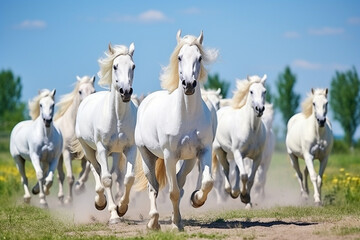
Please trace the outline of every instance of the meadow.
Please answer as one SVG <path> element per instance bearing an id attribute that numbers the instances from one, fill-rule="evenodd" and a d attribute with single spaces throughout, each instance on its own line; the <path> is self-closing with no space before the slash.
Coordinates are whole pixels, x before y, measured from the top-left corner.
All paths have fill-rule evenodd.
<path id="1" fill-rule="evenodd" d="M 239 199 L 234 199 L 227 200 L 227 206 L 215 204 L 215 200 L 209 199 L 210 203 L 206 203 L 201 210 L 188 209 L 184 211 L 183 217 L 185 225 L 185 232 L 170 232 L 170 213 L 161 216 L 162 231 L 155 232 L 146 230 L 148 198 L 144 192 L 142 201 L 146 204 L 142 215 L 133 210 L 136 214 L 131 214 L 131 203 L 129 207 L 129 215 L 125 215 L 123 221 L 116 225 L 107 225 L 107 218 L 92 214 L 86 221 L 79 221 L 78 215 L 63 207 L 56 205 L 57 182 L 56 178 L 49 198 L 53 199 L 49 209 L 42 209 L 37 206 L 39 196 L 32 196 L 31 205 L 24 204 L 22 200 L 23 190 L 20 180 L 20 176 L 8 149 L 8 134 L 1 134 L 0 139 L 0 239 L 170 239 L 276 239 L 280 238 L 287 239 L 313 238 L 322 239 L 360 239 L 360 153 L 358 149 L 348 153 L 333 153 L 330 157 L 323 181 L 322 195 L 323 207 L 315 207 L 313 203 L 312 188 L 310 181 L 310 195 L 307 201 L 301 200 L 299 187 L 289 160 L 280 144 L 274 153 L 268 176 L 266 188 L 267 199 L 255 201 L 255 207 L 251 210 L 245 210 Z M 26 162 L 26 167 L 30 188 L 36 183 L 36 178 L 30 162 Z M 74 162 L 76 177 L 80 169 L 78 161 Z M 92 197 L 89 206 L 95 214 Z M 87 192 L 93 193 L 93 188 L 89 185 Z M 106 209 L 102 214 L 107 215 Z M 315 168 L 318 169 L 318 161 Z M 170 201 L 166 197 L 164 201 Z M 186 208 L 183 203 L 181 207 Z"/>

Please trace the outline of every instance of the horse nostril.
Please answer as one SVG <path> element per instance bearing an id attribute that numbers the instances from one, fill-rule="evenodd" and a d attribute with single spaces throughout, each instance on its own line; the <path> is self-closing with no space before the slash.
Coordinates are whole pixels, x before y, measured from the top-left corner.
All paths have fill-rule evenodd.
<path id="1" fill-rule="evenodd" d="M 130 88 L 129 94 L 131 95 L 133 92 L 133 88 Z"/>
<path id="2" fill-rule="evenodd" d="M 122 94 L 124 93 L 123 88 L 120 88 L 119 92 Z"/>
<path id="3" fill-rule="evenodd" d="M 256 106 L 255 109 L 257 111 L 260 109 Z"/>
<path id="4" fill-rule="evenodd" d="M 264 105 L 261 110 L 263 112 L 265 109 Z"/>
<path id="5" fill-rule="evenodd" d="M 197 84 L 197 82 L 195 80 L 192 85 L 193 85 L 193 88 L 195 88 Z"/>
<path id="6" fill-rule="evenodd" d="M 184 86 L 186 86 L 186 83 L 184 79 L 182 82 L 183 87 Z"/>

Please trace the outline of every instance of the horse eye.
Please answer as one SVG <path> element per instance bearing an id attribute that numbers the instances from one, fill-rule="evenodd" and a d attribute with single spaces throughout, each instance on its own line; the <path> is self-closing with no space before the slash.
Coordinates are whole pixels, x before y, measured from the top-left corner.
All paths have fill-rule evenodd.
<path id="1" fill-rule="evenodd" d="M 265 90 L 264 93 L 265 94 L 268 92 Z"/>
<path id="2" fill-rule="evenodd" d="M 113 67 L 114 70 L 117 70 L 118 68 L 117 64 L 116 66 L 115 64 Z"/>
<path id="3" fill-rule="evenodd" d="M 250 91 L 250 94 L 253 94 L 253 91 Z"/>
<path id="4" fill-rule="evenodd" d="M 40 104 L 40 108 L 42 108 L 42 104 Z"/>
<path id="5" fill-rule="evenodd" d="M 315 106 L 315 103 L 313 101 L 313 106 Z"/>
<path id="6" fill-rule="evenodd" d="M 178 60 L 181 61 L 181 57 L 179 56 L 178 55 Z"/>
<path id="7" fill-rule="evenodd" d="M 82 91 L 80 89 L 79 92 L 80 96 L 82 93 Z"/>
<path id="8" fill-rule="evenodd" d="M 202 60 L 202 56 L 199 57 L 199 62 L 203 61 Z"/>
<path id="9" fill-rule="evenodd" d="M 135 65 L 133 65 L 132 68 L 133 71 L 135 69 Z"/>

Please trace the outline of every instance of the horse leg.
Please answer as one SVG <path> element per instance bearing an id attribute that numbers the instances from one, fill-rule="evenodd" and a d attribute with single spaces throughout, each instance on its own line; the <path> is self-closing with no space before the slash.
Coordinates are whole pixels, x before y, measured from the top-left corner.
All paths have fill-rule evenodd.
<path id="1" fill-rule="evenodd" d="M 43 180 L 44 176 L 42 168 L 41 168 L 39 156 L 35 153 L 32 153 L 31 156 L 31 160 L 36 173 L 37 178 L 38 182 L 39 191 L 40 205 L 45 208 L 49 206 L 48 205 L 45 198 L 45 194 L 43 188 Z"/>
<path id="2" fill-rule="evenodd" d="M 61 155 L 59 159 L 57 168 L 58 172 L 58 182 L 59 186 L 58 197 L 60 203 L 63 204 L 64 197 L 63 186 L 64 181 L 65 177 L 64 171 L 63 168 L 63 155 Z"/>
<path id="3" fill-rule="evenodd" d="M 67 149 L 66 148 L 63 152 L 64 165 L 65 165 L 67 176 L 68 183 L 69 189 L 68 188 L 69 194 L 65 200 L 65 204 L 69 204 L 72 203 L 73 199 L 73 198 L 72 188 L 74 183 L 74 178 L 72 170 L 72 163 L 71 154 L 69 150 Z"/>
<path id="4" fill-rule="evenodd" d="M 82 169 L 79 175 L 79 179 L 76 181 L 75 186 L 75 193 L 79 194 L 85 190 L 85 183 L 88 179 L 89 174 L 91 169 L 90 168 L 91 163 L 84 158 L 83 159 L 82 157 L 81 162 Z"/>
<path id="5" fill-rule="evenodd" d="M 254 183 L 255 175 L 256 177 L 257 170 L 260 164 L 261 160 L 261 155 L 258 157 L 253 159 L 253 162 L 250 176 L 249 176 L 247 184 L 247 194 L 250 198 L 250 194 L 252 187 Z M 252 208 L 252 204 L 249 200 L 249 203 L 246 204 L 245 208 L 248 209 Z"/>
<path id="6" fill-rule="evenodd" d="M 28 178 L 26 177 L 25 166 L 25 159 L 24 159 L 19 155 L 15 156 L 14 155 L 15 162 L 21 176 L 21 180 L 23 185 L 25 194 L 24 194 L 23 198 L 25 203 L 30 203 L 31 196 L 28 187 Z"/>
<path id="7" fill-rule="evenodd" d="M 107 203 L 106 196 L 105 198 L 104 192 L 104 188 L 101 183 L 100 176 L 100 166 L 97 161 L 96 158 L 95 154 L 95 150 L 90 147 L 84 142 L 80 138 L 79 140 L 80 142 L 84 151 L 85 157 L 85 158 L 89 160 L 91 164 L 90 165 L 91 170 L 94 176 L 95 182 L 95 192 L 97 193 L 95 197 L 95 208 L 98 210 L 102 210 L 106 207 Z"/>
<path id="8" fill-rule="evenodd" d="M 115 176 L 116 182 L 116 191 L 115 198 L 116 200 L 120 198 L 123 194 L 124 184 L 123 184 L 125 172 L 126 163 L 126 159 L 124 157 L 122 153 L 115 153 L 115 152 L 111 154 L 113 159 L 113 163 L 111 171 L 111 175 L 115 173 L 116 177 Z"/>
<path id="9" fill-rule="evenodd" d="M 291 163 L 293 167 L 296 172 L 298 180 L 300 186 L 301 192 L 302 197 L 306 199 L 308 198 L 308 196 L 304 187 L 303 182 L 303 178 L 302 174 L 300 170 L 298 158 L 294 154 L 290 153 L 289 154 L 289 158 L 290 156 Z"/>
<path id="10" fill-rule="evenodd" d="M 223 168 L 223 170 L 225 177 L 225 181 L 224 186 L 225 192 L 226 192 L 231 195 L 231 191 L 230 176 L 229 166 L 229 162 L 227 161 L 226 154 L 220 147 L 214 147 L 214 151 L 216 159 L 218 160 Z"/>
<path id="11" fill-rule="evenodd" d="M 208 193 L 210 192 L 214 184 L 214 181 L 212 177 L 211 165 L 212 161 L 212 149 L 211 145 L 201 150 L 199 157 L 199 170 L 202 174 L 202 176 L 201 189 L 199 185 L 196 189 L 200 189 L 194 191 L 191 196 L 191 202 L 192 206 L 196 208 L 202 206 L 205 202 L 207 198 Z"/>
<path id="12" fill-rule="evenodd" d="M 223 188 L 222 188 L 224 184 L 224 177 L 225 177 L 222 173 L 220 167 L 218 163 L 218 161 L 213 161 L 213 165 L 214 164 L 216 164 L 216 168 L 214 165 L 212 167 L 213 171 L 214 185 L 214 189 L 216 193 L 217 199 L 217 203 L 219 203 L 219 204 L 226 200 L 226 191 L 225 193 Z"/>
<path id="13" fill-rule="evenodd" d="M 317 182 L 320 196 L 319 197 L 321 200 L 321 191 L 322 183 L 322 179 L 325 169 L 327 165 L 328 160 L 328 156 L 327 156 L 321 160 L 320 161 L 319 175 L 318 176 Z"/>
<path id="14" fill-rule="evenodd" d="M 160 226 L 158 221 L 159 217 L 159 213 L 157 208 L 156 199 L 158 195 L 159 185 L 159 184 L 156 178 L 155 172 L 155 168 L 157 157 L 150 152 L 146 147 L 142 146 L 138 146 L 139 151 L 143 160 L 142 159 L 142 164 L 143 170 L 145 175 L 148 180 L 148 191 L 150 203 L 150 209 L 149 213 L 150 219 L 147 225 L 147 229 L 159 230 Z"/>
<path id="15" fill-rule="evenodd" d="M 44 190 L 45 194 L 48 195 L 50 194 L 50 189 L 53 183 L 54 173 L 58 165 L 58 158 L 55 158 L 50 160 L 50 161 L 51 162 L 46 165 L 49 166 L 47 171 L 47 175 L 45 179 Z"/>
<path id="16" fill-rule="evenodd" d="M 127 211 L 129 202 L 130 192 L 132 186 L 135 180 L 135 176 L 134 169 L 137 151 L 137 148 L 134 144 L 133 146 L 127 149 L 125 149 L 124 153 L 126 157 L 127 162 L 126 167 L 127 165 L 126 173 L 123 184 L 124 184 L 125 188 L 125 189 L 124 193 L 119 202 L 118 208 L 118 212 L 119 216 L 123 216 Z M 125 164 L 125 160 L 123 156 L 122 160 Z"/>
<path id="17" fill-rule="evenodd" d="M 304 180 L 303 178 L 304 184 L 304 188 L 306 193 L 309 194 L 308 182 L 308 178 L 309 172 L 307 166 L 305 166 L 304 173 Z"/>
<path id="18" fill-rule="evenodd" d="M 317 205 L 321 205 L 320 195 L 317 181 L 318 177 L 315 171 L 313 164 L 313 156 L 309 153 L 305 153 L 304 155 L 304 159 L 309 172 L 311 182 L 313 183 L 314 191 L 314 196 L 315 204 Z"/>
<path id="19" fill-rule="evenodd" d="M 182 198 L 184 191 L 183 187 L 184 187 L 187 175 L 190 173 L 193 168 L 195 164 L 197 159 L 190 159 L 188 160 L 183 160 L 182 163 L 180 170 L 177 173 L 177 180 L 180 190 L 180 198 Z M 201 182 L 201 172 L 199 172 L 198 179 L 199 182 L 199 177 Z"/>
<path id="20" fill-rule="evenodd" d="M 109 171 L 108 164 L 108 152 L 101 142 L 96 143 L 97 149 L 97 154 L 98 152 L 97 158 L 99 165 L 100 163 L 101 177 L 101 182 L 105 189 L 106 194 L 108 199 L 108 210 L 110 213 L 110 218 L 109 223 L 111 224 L 115 224 L 119 222 L 120 222 L 120 218 L 118 214 L 118 208 L 116 204 L 115 203 L 112 192 L 112 177 Z"/>
<path id="21" fill-rule="evenodd" d="M 180 201 L 180 191 L 176 176 L 176 164 L 177 160 L 175 156 L 173 156 L 171 152 L 169 150 L 165 150 L 164 153 L 164 160 L 167 178 L 169 186 L 169 195 L 173 206 L 172 221 L 172 228 L 176 230 L 183 231 L 184 227 L 183 226 L 179 207 Z"/>
<path id="22" fill-rule="evenodd" d="M 240 173 L 241 186 L 240 201 L 246 204 L 250 203 L 250 196 L 249 192 L 247 188 L 248 182 L 248 175 L 245 169 L 244 159 L 242 156 L 240 151 L 239 150 L 235 150 L 234 153 L 234 157 L 236 164 L 239 169 Z"/>

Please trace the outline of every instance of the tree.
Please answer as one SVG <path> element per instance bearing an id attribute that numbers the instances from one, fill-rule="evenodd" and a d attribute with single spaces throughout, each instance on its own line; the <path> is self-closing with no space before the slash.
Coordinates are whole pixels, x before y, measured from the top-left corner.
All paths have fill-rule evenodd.
<path id="1" fill-rule="evenodd" d="M 286 126 L 288 121 L 295 113 L 299 105 L 300 95 L 294 92 L 294 88 L 296 81 L 296 76 L 291 72 L 290 67 L 286 66 L 284 73 L 280 73 L 276 82 L 276 86 L 278 94 L 274 98 L 274 103 L 275 107 L 281 112 L 283 121 Z"/>
<path id="2" fill-rule="evenodd" d="M 25 104 L 20 101 L 21 96 L 22 86 L 20 77 L 15 77 L 11 70 L 2 70 L 0 73 L 0 118 L 1 124 L 0 128 L 4 130 L 5 129 L 10 129 L 18 122 L 24 119 Z"/>
<path id="3" fill-rule="evenodd" d="M 226 98 L 230 85 L 230 83 L 224 80 L 220 80 L 219 76 L 217 73 L 213 75 L 208 74 L 208 79 L 205 85 L 204 86 L 205 89 L 212 89 L 217 90 L 219 87 L 221 90 L 221 94 L 223 98 Z"/>
<path id="4" fill-rule="evenodd" d="M 353 69 L 343 73 L 336 71 L 335 77 L 333 77 L 331 82 L 330 97 L 330 105 L 333 111 L 334 119 L 339 122 L 343 129 L 345 134 L 345 142 L 351 147 L 353 143 L 353 137 L 356 131 L 357 127 L 360 123 L 360 81 L 356 70 L 353 66 Z"/>

